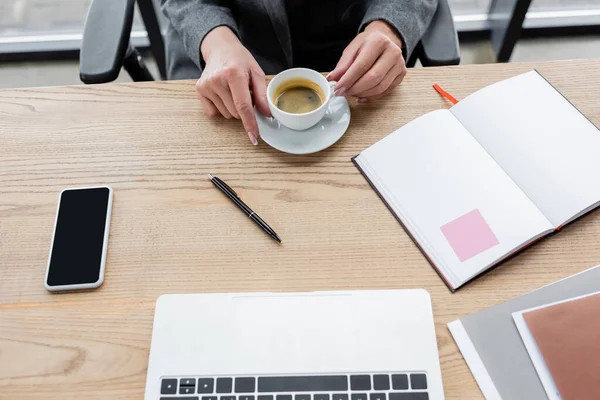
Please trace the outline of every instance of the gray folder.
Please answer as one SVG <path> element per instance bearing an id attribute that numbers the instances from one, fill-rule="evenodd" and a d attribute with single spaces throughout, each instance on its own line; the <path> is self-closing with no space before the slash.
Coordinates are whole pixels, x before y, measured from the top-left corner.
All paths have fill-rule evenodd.
<path id="1" fill-rule="evenodd" d="M 600 291 L 600 265 L 531 292 L 500 304 L 470 315 L 447 324 L 451 332 L 484 395 L 487 399 L 526 400 L 548 399 L 512 318 L 512 313 L 518 311 Z"/>

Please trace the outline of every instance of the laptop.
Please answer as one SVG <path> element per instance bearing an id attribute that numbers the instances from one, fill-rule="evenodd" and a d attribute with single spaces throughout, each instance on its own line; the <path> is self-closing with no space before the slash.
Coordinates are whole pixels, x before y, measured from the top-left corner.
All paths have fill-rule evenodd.
<path id="1" fill-rule="evenodd" d="M 289 293 L 178 294 L 160 296 L 156 306 L 145 393 L 145 400 L 437 400 L 444 398 L 430 297 L 425 290 L 391 290 L 387 291 L 356 291 Z"/>

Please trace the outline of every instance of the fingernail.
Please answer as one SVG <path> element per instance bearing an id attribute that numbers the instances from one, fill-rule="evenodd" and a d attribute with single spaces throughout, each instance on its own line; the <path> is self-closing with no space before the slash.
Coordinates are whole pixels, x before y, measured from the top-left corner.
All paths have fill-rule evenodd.
<path id="1" fill-rule="evenodd" d="M 358 103 L 366 103 L 368 102 L 368 98 L 359 98 L 358 101 Z"/>
<path id="2" fill-rule="evenodd" d="M 258 145 L 258 141 L 256 137 L 252 132 L 248 132 L 247 134 L 251 141 L 254 146 L 256 146 Z"/>
<path id="3" fill-rule="evenodd" d="M 325 78 L 328 79 L 329 79 L 329 78 L 331 75 L 333 71 L 331 72 L 328 74 L 327 74 Z"/>
<path id="4" fill-rule="evenodd" d="M 346 89 L 344 88 L 337 88 L 335 92 L 336 97 L 337 96 L 341 96 L 340 97 L 345 95 L 346 93 Z"/>

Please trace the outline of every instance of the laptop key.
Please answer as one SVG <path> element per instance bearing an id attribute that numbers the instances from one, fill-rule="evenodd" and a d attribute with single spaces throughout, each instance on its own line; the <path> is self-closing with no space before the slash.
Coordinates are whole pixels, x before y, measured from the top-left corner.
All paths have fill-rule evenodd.
<path id="1" fill-rule="evenodd" d="M 255 391 L 255 378 L 253 377 L 241 377 L 235 379 L 235 392 L 238 393 L 254 393 Z"/>
<path id="2" fill-rule="evenodd" d="M 220 396 L 220 400 L 236 400 L 236 396 Z"/>
<path id="3" fill-rule="evenodd" d="M 194 394 L 195 390 L 195 387 L 185 386 L 181 386 L 180 384 L 179 393 L 180 394 Z"/>
<path id="4" fill-rule="evenodd" d="M 370 400 L 386 400 L 386 394 L 384 393 L 371 393 L 370 396 Z"/>
<path id="5" fill-rule="evenodd" d="M 332 400 L 348 400 L 348 394 L 343 393 L 345 394 L 333 394 L 332 396 Z"/>
<path id="6" fill-rule="evenodd" d="M 273 400 L 274 397 L 271 395 L 259 395 L 258 398 L 258 400 Z"/>
<path id="7" fill-rule="evenodd" d="M 297 400 L 311 400 L 311 395 L 307 394 L 296 394 L 294 399 Z"/>
<path id="8" fill-rule="evenodd" d="M 201 400 L 218 400 L 218 397 L 216 396 L 202 396 Z"/>
<path id="9" fill-rule="evenodd" d="M 331 375 L 327 376 L 291 376 L 261 377 L 258 378 L 258 392 L 276 393 L 295 392 L 317 392 L 344 391 L 348 390 L 348 380 L 346 375 Z"/>
<path id="10" fill-rule="evenodd" d="M 313 396 L 313 400 L 330 400 L 330 395 L 328 394 L 314 394 Z"/>
<path id="11" fill-rule="evenodd" d="M 193 396 L 191 397 L 160 397 L 160 400 L 199 400 L 199 398 L 197 397 L 193 397 Z"/>
<path id="12" fill-rule="evenodd" d="M 351 390 L 371 390 L 371 377 L 368 375 L 351 375 L 350 380 Z"/>
<path id="13" fill-rule="evenodd" d="M 410 378 L 411 382 L 411 388 L 414 389 L 427 389 L 427 384 L 426 375 L 424 374 L 411 374 Z"/>
<path id="14" fill-rule="evenodd" d="M 255 400 L 255 396 L 253 395 L 240 395 L 239 398 L 239 400 Z"/>
<path id="15" fill-rule="evenodd" d="M 276 398 L 276 400 L 292 400 L 292 395 L 277 395 Z"/>
<path id="16" fill-rule="evenodd" d="M 213 393 L 214 387 L 214 378 L 199 378 L 198 381 L 198 393 L 200 394 L 204 394 Z"/>
<path id="17" fill-rule="evenodd" d="M 394 390 L 408 390 L 408 376 L 405 374 L 398 374 L 396 375 L 392 375 L 392 386 Z"/>
<path id="18" fill-rule="evenodd" d="M 351 396 L 351 400 L 367 400 L 367 394 L 365 393 L 353 393 Z"/>
<path id="19" fill-rule="evenodd" d="M 389 376 L 387 375 L 374 375 L 373 378 L 373 386 L 374 390 L 388 390 L 390 389 Z"/>
<path id="20" fill-rule="evenodd" d="M 180 381 L 180 386 L 190 386 L 195 387 L 196 381 L 196 379 L 194 378 L 181 378 Z"/>
<path id="21" fill-rule="evenodd" d="M 216 392 L 219 393 L 231 393 L 232 391 L 232 378 L 217 378 Z"/>
<path id="22" fill-rule="evenodd" d="M 389 396 L 389 400 L 429 400 L 429 397 L 427 392 L 401 392 L 399 393 L 390 393 Z"/>
<path id="23" fill-rule="evenodd" d="M 162 379 L 161 384 L 161 394 L 176 394 L 177 392 L 177 379 Z"/>

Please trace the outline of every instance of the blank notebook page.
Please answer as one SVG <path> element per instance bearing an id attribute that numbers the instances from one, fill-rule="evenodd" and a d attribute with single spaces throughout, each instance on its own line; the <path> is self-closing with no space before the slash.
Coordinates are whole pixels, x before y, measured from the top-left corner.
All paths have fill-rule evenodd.
<path id="1" fill-rule="evenodd" d="M 452 107 L 451 111 L 457 118 L 538 207 L 556 228 L 600 201 L 600 185 L 597 180 L 600 169 L 600 131 L 556 90 L 535 70 L 489 86 L 471 95 Z"/>
<path id="2" fill-rule="evenodd" d="M 436 265 L 440 268 L 452 287 L 456 287 L 488 267 L 529 240 L 553 229 L 552 225 L 448 110 L 438 110 L 416 119 L 362 152 L 356 161 L 397 215 Z"/>

